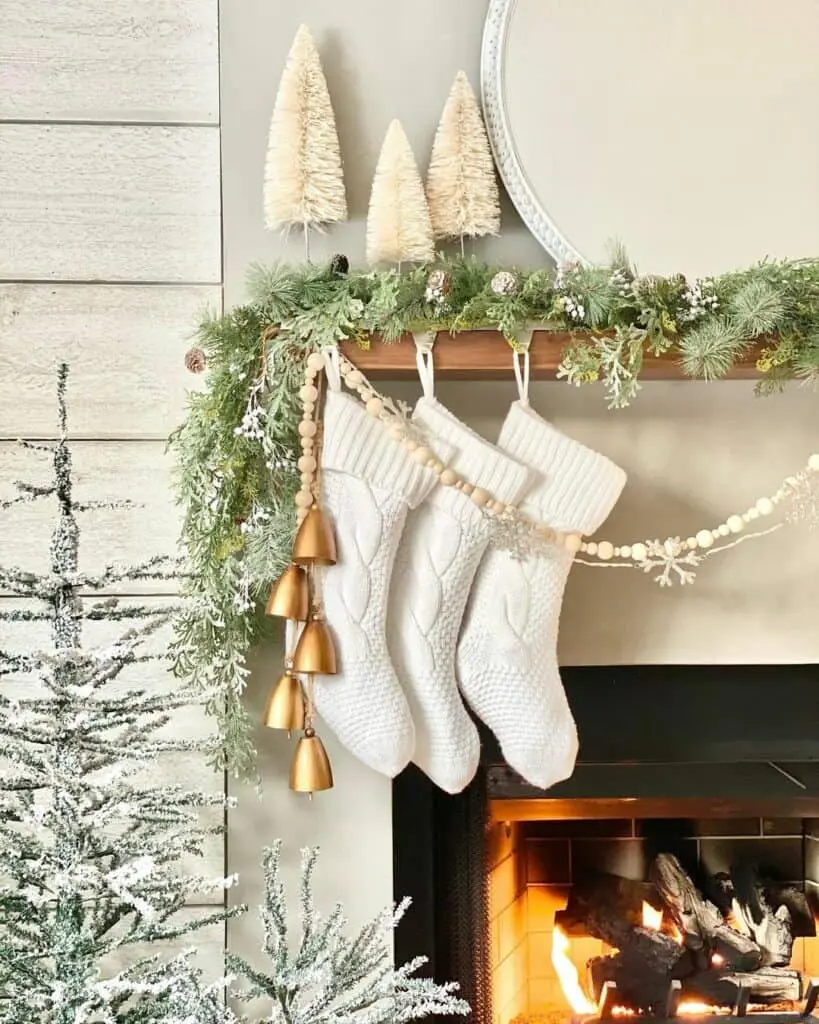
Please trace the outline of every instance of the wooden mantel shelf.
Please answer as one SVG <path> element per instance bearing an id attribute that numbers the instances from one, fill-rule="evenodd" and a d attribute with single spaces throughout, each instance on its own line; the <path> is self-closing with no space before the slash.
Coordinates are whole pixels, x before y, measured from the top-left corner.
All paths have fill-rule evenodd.
<path id="1" fill-rule="evenodd" d="M 505 340 L 498 332 L 490 330 L 464 331 L 453 337 L 445 332 L 439 332 L 434 351 L 435 376 L 456 380 L 500 380 L 509 378 L 512 373 L 512 352 Z M 342 351 L 360 370 L 373 379 L 411 379 L 417 377 L 415 345 L 409 333 L 399 342 L 387 344 L 373 336 L 370 348 L 365 350 L 352 342 L 342 343 Z M 555 379 L 563 350 L 573 339 L 569 334 L 540 330 L 534 332 L 530 349 L 531 378 L 543 380 Z M 673 353 L 658 357 L 646 355 L 640 377 L 646 380 L 687 380 L 678 364 L 678 357 Z M 731 379 L 751 379 L 760 377 L 755 365 L 759 349 L 753 346 L 735 366 L 730 375 Z"/>

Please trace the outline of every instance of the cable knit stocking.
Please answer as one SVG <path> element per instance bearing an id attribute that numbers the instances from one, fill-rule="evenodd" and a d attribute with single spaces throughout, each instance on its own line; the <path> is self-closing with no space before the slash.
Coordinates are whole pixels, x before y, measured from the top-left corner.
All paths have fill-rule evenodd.
<path id="1" fill-rule="evenodd" d="M 455 671 L 455 651 L 459 629 L 472 580 L 489 539 L 490 527 L 486 516 L 465 492 L 438 484 L 424 503 L 408 515 L 391 587 L 387 631 L 390 654 L 411 708 L 417 740 L 413 759 L 436 784 L 448 792 L 458 792 L 468 784 L 477 769 L 479 758 L 479 737 L 458 693 Z M 517 502 L 529 476 L 526 468 L 488 443 L 455 418 L 433 397 L 419 399 L 413 418 L 424 429 L 436 454 L 442 441 L 451 445 L 456 453 L 446 461 L 459 476 L 486 489 L 497 500 L 507 503 Z"/>
<path id="2" fill-rule="evenodd" d="M 367 414 L 355 398 L 330 389 L 326 400 L 322 454 L 322 501 L 334 520 L 339 563 L 323 573 L 323 596 L 327 620 L 335 635 L 340 673 L 330 677 L 316 677 L 314 693 L 317 711 L 343 744 L 366 765 L 392 778 L 408 764 L 414 750 L 414 731 L 410 710 L 389 658 L 385 633 L 387 602 L 394 560 L 408 510 L 418 505 L 439 480 L 431 470 L 417 466 L 403 446 L 390 438 L 385 425 Z"/>
<path id="3" fill-rule="evenodd" d="M 564 588 L 573 557 L 563 546 L 556 545 L 545 554 L 521 563 L 502 550 L 490 548 L 477 573 L 457 654 L 457 667 L 461 691 L 473 710 L 498 738 L 507 762 L 530 783 L 545 789 L 572 775 L 578 748 L 576 728 L 559 675 L 556 652 L 559 617 Z M 565 436 L 520 401 L 512 405 L 501 432 L 499 447 L 537 472 L 537 479 L 521 504 L 522 512 L 560 531 L 589 535 L 599 528 L 615 504 L 627 479 L 623 471 L 608 459 Z"/>

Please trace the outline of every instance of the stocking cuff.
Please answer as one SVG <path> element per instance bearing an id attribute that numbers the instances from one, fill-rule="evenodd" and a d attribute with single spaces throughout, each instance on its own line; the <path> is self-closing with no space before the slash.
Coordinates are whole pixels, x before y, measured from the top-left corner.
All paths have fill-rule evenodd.
<path id="1" fill-rule="evenodd" d="M 455 417 L 436 399 L 423 397 L 417 403 L 412 418 L 429 433 L 429 446 L 441 460 L 445 460 L 456 473 L 472 484 L 484 488 L 494 499 L 508 504 L 517 502 L 530 479 L 530 473 L 525 465 L 485 440 Z M 445 456 L 442 450 L 445 445 L 454 451 L 450 457 Z"/>
<path id="2" fill-rule="evenodd" d="M 527 406 L 514 402 L 500 431 L 499 446 L 535 470 L 538 474 L 536 484 L 526 493 L 522 508 L 556 529 L 591 534 L 602 524 L 615 504 L 626 482 L 626 473 L 607 458 L 563 434 Z"/>
<path id="3" fill-rule="evenodd" d="M 402 444 L 391 438 L 384 423 L 368 414 L 356 399 L 343 393 L 330 390 L 327 395 L 324 413 L 324 434 L 321 457 L 322 468 L 346 473 L 360 478 L 372 485 L 400 495 L 411 509 L 423 501 L 438 481 L 438 477 L 433 471 L 414 462 Z"/>

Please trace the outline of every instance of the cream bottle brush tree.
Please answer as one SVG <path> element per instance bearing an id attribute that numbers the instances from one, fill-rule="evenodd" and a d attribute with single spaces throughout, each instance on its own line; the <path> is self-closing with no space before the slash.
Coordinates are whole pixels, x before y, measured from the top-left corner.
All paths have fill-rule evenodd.
<path id="1" fill-rule="evenodd" d="M 434 258 L 434 244 L 430 214 L 422 182 L 411 147 L 400 121 L 394 120 L 389 127 L 379 156 L 372 187 L 367 222 L 366 250 L 368 262 L 372 265 L 383 262 L 395 262 L 399 269 L 402 262 L 428 262 Z"/>
<path id="2" fill-rule="evenodd" d="M 306 253 L 309 260 L 309 229 L 347 220 L 347 206 L 340 149 L 334 114 L 319 55 L 309 29 L 303 24 L 297 33 L 281 77 L 270 127 L 264 179 L 264 211 L 266 228 L 290 230 L 294 225 L 301 225 L 304 232 Z"/>
<path id="3" fill-rule="evenodd" d="M 499 194 L 493 159 L 479 105 L 465 72 L 459 70 L 447 99 L 435 137 L 428 170 L 426 192 L 435 239 L 459 238 L 463 255 L 464 238 L 498 234 L 500 229 Z"/>

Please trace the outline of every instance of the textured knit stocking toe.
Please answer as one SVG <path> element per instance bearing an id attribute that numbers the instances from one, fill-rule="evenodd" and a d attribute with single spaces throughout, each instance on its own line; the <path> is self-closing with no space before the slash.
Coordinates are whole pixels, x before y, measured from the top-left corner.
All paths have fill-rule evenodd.
<path id="1" fill-rule="evenodd" d="M 576 727 L 560 679 L 556 653 L 559 617 L 564 588 L 573 556 L 562 547 L 555 546 L 542 555 L 518 562 L 505 551 L 490 548 L 477 573 L 456 658 L 461 691 L 475 713 L 496 734 L 508 763 L 529 782 L 544 789 L 568 777 L 574 768 L 578 747 Z M 512 406 L 500 434 L 499 447 L 534 470 L 536 478 L 520 507 L 529 516 L 560 531 L 588 534 L 597 530 L 611 511 L 625 484 L 625 473 L 605 457 L 566 437 L 519 401 Z"/>
<path id="2" fill-rule="evenodd" d="M 339 659 L 340 674 L 315 679 L 315 701 L 318 712 L 340 741 L 366 765 L 392 778 L 408 764 L 414 750 L 414 730 L 408 704 L 392 666 L 387 647 L 385 631 L 387 603 L 394 560 L 409 509 L 415 507 L 438 481 L 433 471 L 416 465 L 402 446 L 389 438 L 385 425 L 368 415 L 354 397 L 330 390 L 327 395 L 322 456 L 322 501 L 334 519 L 339 563 L 323 573 L 323 596 L 327 619 L 333 630 Z"/>
<path id="3" fill-rule="evenodd" d="M 455 672 L 455 648 L 470 586 L 489 539 L 490 527 L 486 516 L 465 493 L 438 484 L 421 506 L 409 513 L 396 564 L 390 596 L 387 631 L 390 654 L 412 710 L 417 744 L 412 760 L 441 788 L 452 793 L 461 791 L 473 777 L 479 763 L 480 747 L 477 731 L 459 696 Z M 425 430 L 435 451 L 442 441 L 455 449 L 447 463 L 465 480 L 479 483 L 495 498 L 506 503 L 516 502 L 529 476 L 526 468 L 488 443 L 455 418 L 435 398 L 422 398 L 417 405 L 413 419 Z"/>

